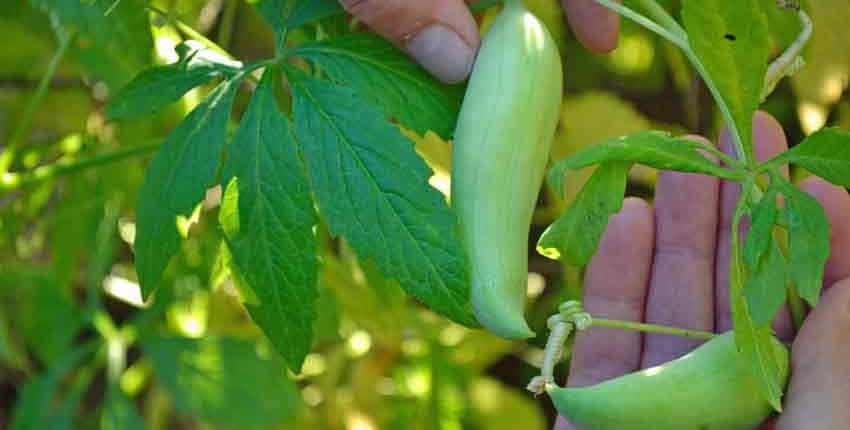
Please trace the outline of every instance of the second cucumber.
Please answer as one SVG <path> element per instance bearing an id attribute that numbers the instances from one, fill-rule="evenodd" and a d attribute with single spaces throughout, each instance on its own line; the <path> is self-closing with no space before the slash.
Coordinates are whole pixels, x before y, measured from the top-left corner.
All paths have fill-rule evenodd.
<path id="1" fill-rule="evenodd" d="M 462 241 L 470 259 L 472 302 L 476 316 L 484 327 L 499 336 L 510 339 L 521 339 L 534 336 L 523 317 L 527 286 L 528 240 L 530 225 L 559 117 L 562 98 L 563 73 L 558 48 L 544 24 L 523 6 L 520 0 L 509 0 L 485 37 L 471 76 L 455 132 L 452 168 L 452 203 L 458 216 Z"/>

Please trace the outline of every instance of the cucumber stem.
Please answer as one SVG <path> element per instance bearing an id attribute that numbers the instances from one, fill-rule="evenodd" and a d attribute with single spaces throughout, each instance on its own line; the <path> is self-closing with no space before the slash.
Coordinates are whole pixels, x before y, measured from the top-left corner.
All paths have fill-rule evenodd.
<path id="1" fill-rule="evenodd" d="M 564 346 L 570 335 L 576 331 L 581 331 L 593 326 L 651 333 L 671 335 L 702 340 L 709 340 L 718 335 L 709 332 L 652 324 L 592 317 L 582 309 L 580 301 L 568 301 L 559 306 L 559 313 L 552 316 L 547 320 L 547 325 L 550 330 L 550 335 L 546 343 L 540 375 L 534 377 L 527 386 L 527 390 L 537 395 L 541 394 L 557 385 L 554 380 L 554 368 L 561 358 Z"/>
<path id="2" fill-rule="evenodd" d="M 669 326 L 644 323 L 639 323 L 627 321 L 613 320 L 593 317 L 591 326 L 622 329 L 624 330 L 637 331 L 648 333 L 663 334 L 703 340 L 709 340 L 717 336 L 715 333 Z"/>

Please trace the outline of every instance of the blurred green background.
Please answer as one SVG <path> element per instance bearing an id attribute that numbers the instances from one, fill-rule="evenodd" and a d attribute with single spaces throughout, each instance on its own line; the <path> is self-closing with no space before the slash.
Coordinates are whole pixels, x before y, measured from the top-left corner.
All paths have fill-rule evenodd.
<path id="1" fill-rule="evenodd" d="M 523 389 L 542 359 L 545 319 L 563 299 L 580 295 L 580 272 L 535 254 L 536 237 L 569 204 L 544 189 L 529 240 L 529 318 L 539 337 L 526 343 L 512 343 L 450 323 L 413 302 L 369 264 L 361 263 L 343 241 L 333 239 L 320 227 L 322 265 L 316 341 L 300 375 L 290 374 L 244 311 L 229 275 L 217 224 L 218 193 L 212 189 L 198 219 L 193 221 L 181 254 L 169 268 L 166 284 L 149 304 L 141 301 L 133 267 L 134 207 L 147 160 L 165 136 L 211 87 L 195 89 L 176 105 L 151 118 L 120 123 L 108 122 L 103 112 L 110 95 L 146 67 L 176 61 L 175 45 L 203 34 L 242 62 L 273 57 L 274 36 L 251 4 L 243 0 L 82 0 L 102 8 L 81 8 L 78 0 L 5 0 L 0 13 L 0 147 L 0 251 L 0 429 L 441 429 L 534 430 L 550 428 L 555 415 L 545 398 L 535 399 Z M 529 0 L 562 43 L 567 92 L 552 158 L 556 160 L 602 139 L 649 128 L 716 136 L 720 125 L 710 97 L 677 49 L 625 21 L 618 50 L 606 56 L 592 55 L 574 41 L 554 0 Z M 850 1 L 815 0 L 806 5 L 817 27 L 805 57 L 809 66 L 782 84 L 763 106 L 783 123 L 792 144 L 826 124 L 850 129 L 850 98 L 844 95 L 850 73 Z M 430 183 L 445 193 L 449 188 L 449 144 L 435 135 L 411 136 L 435 173 Z M 795 16 L 772 8 L 773 0 L 765 0 L 776 54 L 797 36 Z M 294 42 L 348 29 L 346 18 L 329 18 L 292 34 Z M 635 169 L 628 193 L 651 198 L 655 172 Z M 579 172 L 567 181 L 572 192 L 578 190 L 587 172 Z M 251 93 L 242 90 L 237 101 L 237 119 Z M 41 83 L 46 97 L 33 104 Z M 479 16 L 485 27 L 493 10 Z M 108 9 L 108 15 L 79 12 Z"/>

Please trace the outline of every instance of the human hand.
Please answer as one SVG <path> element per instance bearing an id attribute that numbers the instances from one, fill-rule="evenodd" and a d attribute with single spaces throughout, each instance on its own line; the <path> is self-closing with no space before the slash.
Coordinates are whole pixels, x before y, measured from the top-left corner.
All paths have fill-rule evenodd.
<path id="1" fill-rule="evenodd" d="M 406 51 L 427 70 L 443 82 L 456 83 L 465 80 L 471 71 L 480 42 L 477 23 L 462 0 L 436 0 L 422 1 L 400 0 L 339 0 L 346 10 L 364 22 L 373 30 Z M 567 13 L 567 18 L 578 39 L 591 50 L 602 53 L 612 50 L 616 47 L 619 28 L 618 16 L 592 0 L 561 0 Z M 478 0 L 466 0 L 471 4 Z"/>
<path id="2" fill-rule="evenodd" d="M 724 332 L 732 328 L 728 302 L 729 232 L 739 186 L 711 177 L 663 171 L 658 178 L 654 209 L 640 199 L 627 199 L 621 212 L 612 218 L 597 253 L 587 267 L 583 305 L 590 314 L 603 318 L 647 322 L 706 331 Z M 829 286 L 820 303 L 809 316 L 793 344 L 791 382 L 785 398 L 785 411 L 776 423 L 766 423 L 764 428 L 781 430 L 850 428 L 850 408 L 843 404 L 850 396 L 850 220 L 850 197 L 845 190 L 813 177 L 802 186 L 822 204 L 832 225 L 830 258 L 825 269 L 825 285 Z M 573 352 L 568 386 L 586 386 L 675 359 L 697 346 L 697 340 L 592 327 L 577 336 Z M 758 159 L 766 159 L 785 150 L 788 145 L 781 127 L 771 116 L 759 112 L 754 119 L 754 143 Z M 793 335 L 789 314 L 785 308 L 773 324 L 779 338 L 790 340 Z M 572 430 L 577 428 L 560 418 L 555 430 Z M 722 137 L 721 148 L 732 153 L 728 137 Z"/>

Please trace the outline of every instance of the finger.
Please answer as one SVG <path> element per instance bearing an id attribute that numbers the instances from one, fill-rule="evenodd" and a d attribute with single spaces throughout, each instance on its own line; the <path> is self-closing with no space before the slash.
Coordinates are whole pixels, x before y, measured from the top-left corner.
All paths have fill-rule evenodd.
<path id="1" fill-rule="evenodd" d="M 621 212 L 612 218 L 596 254 L 588 266 L 585 277 L 584 306 L 587 312 L 596 317 L 632 321 L 642 321 L 651 263 L 654 231 L 652 219 L 652 210 L 647 203 L 639 199 L 630 198 L 625 201 Z M 568 383 L 571 387 L 589 385 L 636 370 L 640 363 L 641 337 L 639 333 L 599 328 L 592 328 L 577 335 Z"/>
<path id="2" fill-rule="evenodd" d="M 629 198 L 624 201 L 622 212 L 611 218 L 598 250 L 588 266 L 585 276 L 584 307 L 591 315 L 602 318 L 636 321 L 643 320 L 645 296 L 648 284 L 652 253 L 654 230 L 651 207 L 641 199 Z M 583 386 L 590 385 L 637 370 L 640 364 L 642 338 L 640 333 L 592 327 L 585 331 L 578 333 L 573 350 L 568 386 Z M 571 430 L 576 428 L 560 417 L 556 428 L 560 430 Z"/>
<path id="3" fill-rule="evenodd" d="M 734 214 L 740 192 L 740 186 L 736 183 L 724 181 L 721 183 L 720 200 L 720 226 L 718 234 L 718 244 L 716 261 L 715 312 L 715 330 L 720 333 L 732 329 L 732 322 L 729 301 L 729 272 L 731 229 Z M 755 156 L 759 160 L 765 160 L 787 150 L 787 140 L 781 125 L 771 116 L 763 112 L 756 112 L 753 121 L 753 139 Z M 777 318 L 774 328 L 779 336 L 784 339 L 793 335 L 790 320 L 787 309 L 783 308 Z M 733 156 L 734 151 L 729 134 L 725 129 L 720 138 L 720 147 L 726 152 Z M 744 239 L 743 233 L 747 225 L 743 221 L 739 233 L 742 244 Z M 783 169 L 783 174 L 787 177 L 787 169 Z"/>
<path id="4" fill-rule="evenodd" d="M 850 279 L 839 283 L 825 293 L 820 303 L 807 318 L 792 348 L 792 376 L 788 392 L 785 398 L 785 411 L 780 418 L 776 430 L 791 430 L 804 429 L 811 430 L 844 429 L 850 428 L 850 410 L 846 403 L 850 395 L 850 325 Z"/>
<path id="5" fill-rule="evenodd" d="M 593 0 L 562 0 L 570 26 L 573 30 L 578 40 L 587 48 L 598 53 L 610 52 L 617 47 L 619 32 L 619 18 L 615 13 Z"/>
<path id="6" fill-rule="evenodd" d="M 398 0 L 339 0 L 346 10 L 364 22 L 373 30 L 405 50 L 426 69 L 439 79 L 451 83 L 461 82 L 467 78 L 471 70 L 479 44 L 477 24 L 462 0 L 440 0 L 420 1 Z"/>
<path id="7" fill-rule="evenodd" d="M 647 322 L 711 332 L 714 328 L 714 264 L 717 232 L 720 180 L 710 176 L 670 172 L 661 172 L 658 179 L 654 203 L 656 238 L 652 275 L 647 299 L 646 314 Z M 644 339 L 642 366 L 646 368 L 672 360 L 686 353 L 698 345 L 701 341 L 656 334 L 647 334 Z M 691 137 L 695 140 L 706 140 L 698 137 Z"/>
<path id="8" fill-rule="evenodd" d="M 850 222 L 847 218 L 847 214 L 850 214 L 850 196 L 845 189 L 831 184 L 817 177 L 813 177 L 806 180 L 801 184 L 801 188 L 816 198 L 823 207 L 831 226 L 831 253 L 826 265 L 824 273 L 824 286 L 830 286 L 842 279 L 850 278 Z"/>

